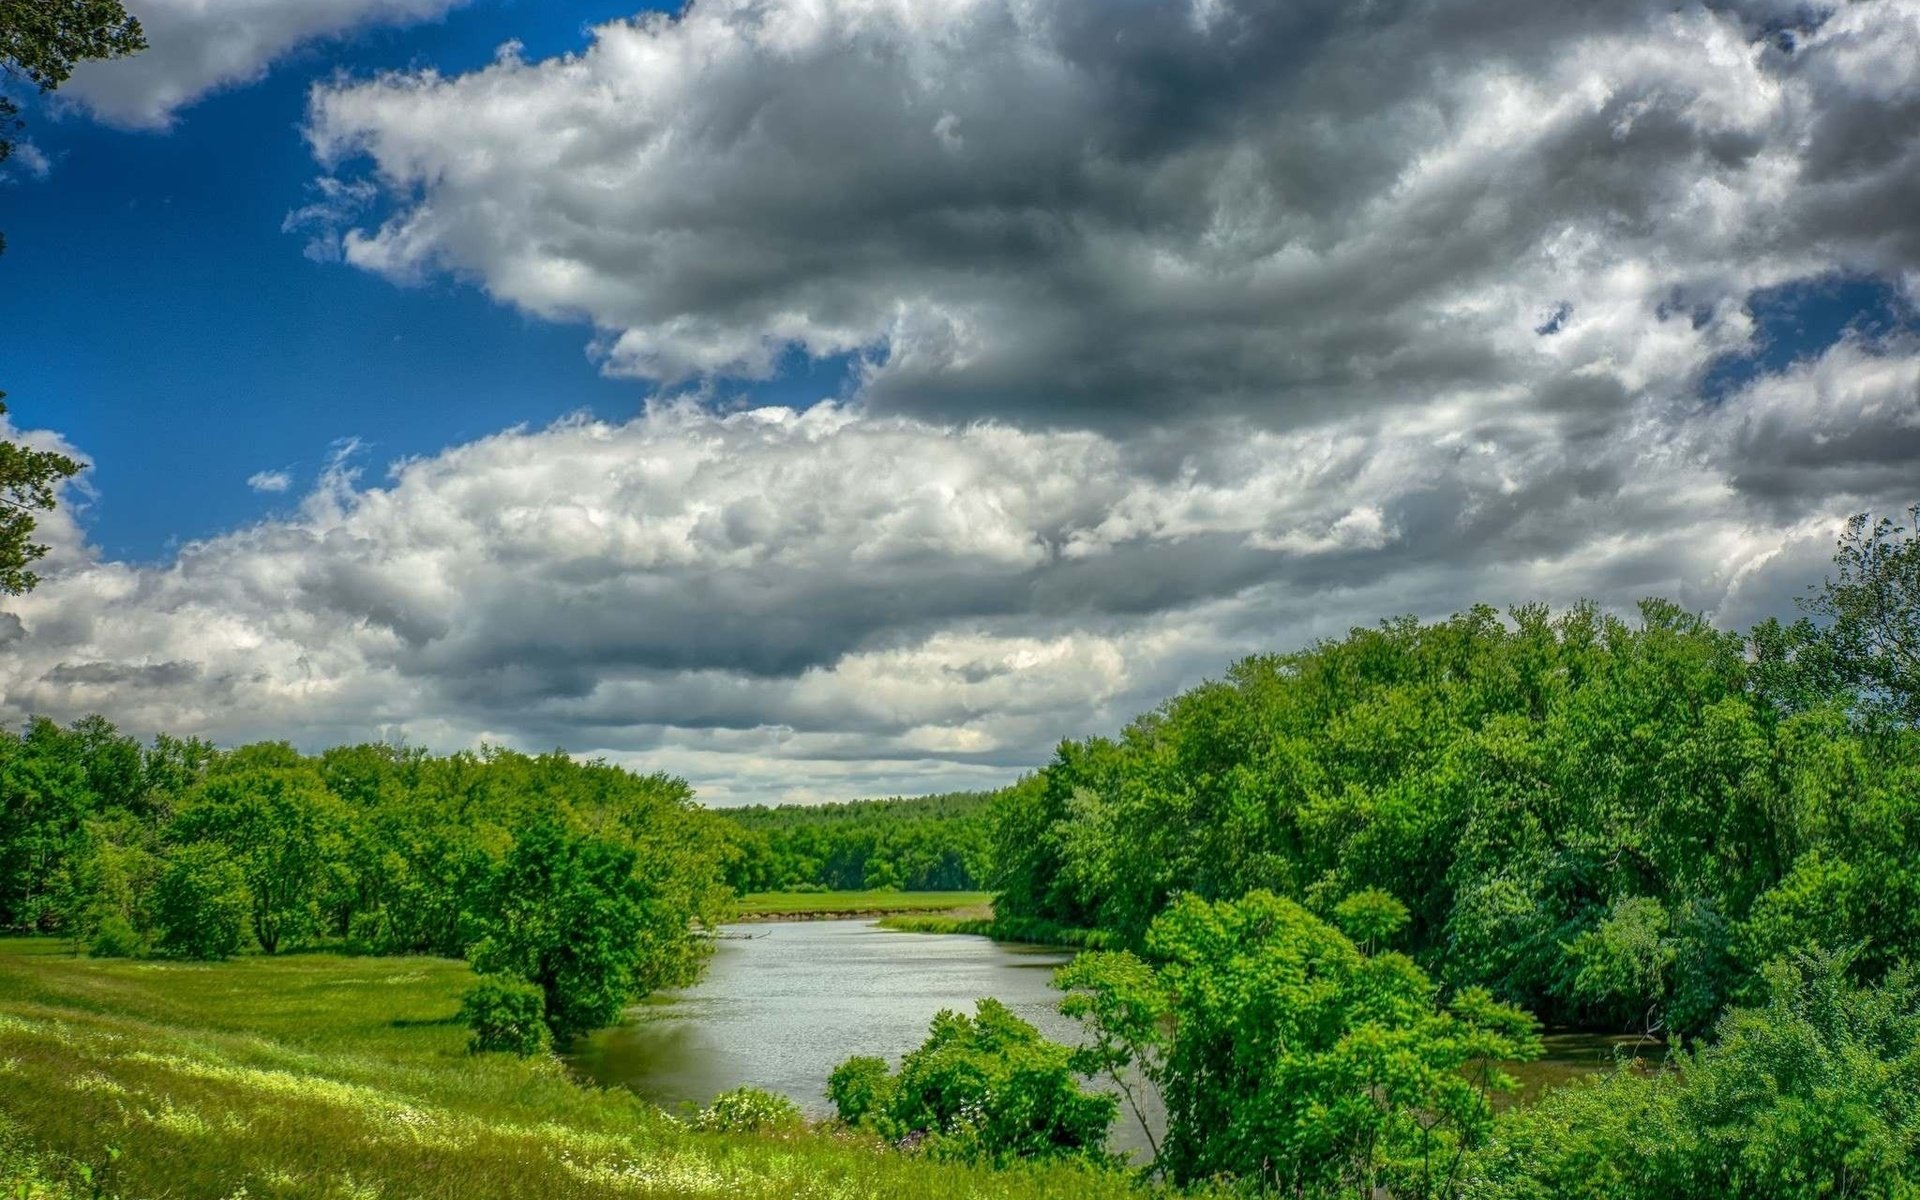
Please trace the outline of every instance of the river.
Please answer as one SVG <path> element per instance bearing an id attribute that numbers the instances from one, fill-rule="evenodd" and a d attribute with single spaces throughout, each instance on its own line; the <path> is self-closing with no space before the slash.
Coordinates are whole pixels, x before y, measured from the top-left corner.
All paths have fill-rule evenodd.
<path id="1" fill-rule="evenodd" d="M 930 1020 L 941 1008 L 971 1013 L 977 998 L 993 996 L 1055 1041 L 1076 1041 L 1077 1026 L 1056 1011 L 1060 994 L 1050 984 L 1054 969 L 1070 959 L 1071 951 L 994 942 L 984 937 L 892 932 L 867 919 L 739 925 L 726 928 L 703 980 L 690 989 L 659 994 L 634 1010 L 624 1024 L 593 1034 L 570 1055 L 576 1071 L 603 1085 L 625 1087 L 671 1111 L 705 1104 L 718 1093 L 747 1083 L 787 1095 L 813 1117 L 833 1114 L 824 1089 L 831 1070 L 853 1055 L 878 1054 L 893 1064 L 926 1039 Z M 1115 1149 L 1140 1149 L 1145 1141 L 1126 1115 L 1116 1122 Z"/>

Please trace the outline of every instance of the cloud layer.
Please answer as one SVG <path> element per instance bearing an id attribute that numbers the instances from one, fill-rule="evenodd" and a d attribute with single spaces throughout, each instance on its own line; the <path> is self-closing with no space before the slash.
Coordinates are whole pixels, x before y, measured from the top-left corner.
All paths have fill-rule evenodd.
<path id="1" fill-rule="evenodd" d="M 452 271 L 532 314 L 591 321 L 606 370 L 659 381 L 772 374 L 787 351 L 864 356 L 863 400 L 889 412 L 1124 427 L 1177 414 L 1234 415 L 1279 428 L 1443 399 L 1559 411 L 1575 435 L 1598 436 L 1642 388 L 1686 384 L 1689 370 L 1748 336 L 1741 306 L 1752 290 L 1832 270 L 1886 274 L 1913 286 L 1920 248 L 1912 201 L 1920 167 L 1920 3 L 1870 0 L 1821 17 L 1782 3 L 1303 2 L 1228 0 L 1091 5 L 1063 0 L 700 0 L 676 20 L 657 15 L 599 27 L 583 54 L 531 63 L 512 57 L 454 79 L 426 71 L 318 87 L 308 133 L 321 162 L 350 174 L 368 166 L 390 201 L 386 219 L 341 235 L 347 261 L 400 280 Z"/>
<path id="2" fill-rule="evenodd" d="M 43 588 L 13 605 L 20 624 L 0 665 L 7 714 L 108 712 L 134 726 L 311 742 L 398 735 L 445 748 L 488 738 L 536 748 L 557 744 L 689 773 L 712 801 L 933 789 L 1000 781 L 1041 760 L 1057 737 L 1105 729 L 1244 652 L 1295 646 L 1387 613 L 1447 614 L 1476 601 L 1595 598 L 1619 608 L 1656 592 L 1739 622 L 1773 610 L 1820 571 L 1835 523 L 1819 515 L 1908 488 L 1920 436 L 1920 344 L 1844 341 L 1812 361 L 1687 415 L 1644 405 L 1633 436 L 1599 448 L 1566 443 L 1546 423 L 1492 439 L 1460 437 L 1448 412 L 1413 411 L 1289 432 L 1246 426 L 1145 436 L 938 424 L 830 405 L 718 415 L 693 404 L 664 404 L 625 424 L 575 420 L 540 431 L 512 431 L 395 466 L 380 487 L 361 486 L 344 454 L 295 513 L 187 547 L 164 568 L 100 561 L 60 516 Z"/>
<path id="3" fill-rule="evenodd" d="M 465 0 L 138 0 L 127 7 L 142 23 L 150 48 L 130 58 L 80 64 L 60 93 L 109 123 L 135 128 L 165 128 L 177 112 L 213 90 L 257 80 L 277 60 L 301 45 L 371 25 L 405 24 L 442 15 Z"/>
<path id="4" fill-rule="evenodd" d="M 0 673 L 6 715 L 106 711 L 136 727 L 324 742 L 385 734 L 448 747 L 486 738 L 599 753 L 687 773 L 711 800 L 833 797 L 996 783 L 1041 760 L 1057 737 L 1101 731 L 1246 652 L 1286 648 L 1394 613 L 1440 616 L 1476 602 L 1673 599 L 1737 626 L 1775 611 L 1822 571 L 1840 517 L 1912 501 L 1920 442 L 1920 0 L 1869 0 L 1821 14 L 1778 3 L 1070 3 L 1066 0 L 699 0 L 681 15 L 605 25 L 578 56 L 324 84 L 313 93 L 308 137 L 329 175 L 289 223 L 310 254 L 409 281 L 446 272 L 538 317 L 587 321 L 604 370 L 661 384 L 661 397 L 637 419 L 511 431 L 400 464 L 371 487 L 343 454 L 293 513 L 187 547 L 160 568 L 103 561 L 58 521 L 43 589 L 15 605 Z M 729 379 L 777 375 L 798 354 L 852 358 L 849 394 L 813 409 L 724 412 Z M 1807 320 L 1829 294 L 1875 296 L 1872 320 Z"/>

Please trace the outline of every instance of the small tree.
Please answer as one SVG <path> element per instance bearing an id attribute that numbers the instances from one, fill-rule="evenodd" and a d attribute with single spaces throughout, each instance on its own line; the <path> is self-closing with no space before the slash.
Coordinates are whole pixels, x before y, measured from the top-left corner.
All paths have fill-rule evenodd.
<path id="1" fill-rule="evenodd" d="M 247 937 L 252 898 L 241 871 L 222 846 L 208 843 L 194 843 L 175 849 L 156 886 L 153 907 L 159 932 L 158 945 L 162 953 L 181 958 L 216 960 L 230 957 L 241 949 Z"/>
<path id="2" fill-rule="evenodd" d="M 613 1022 L 637 992 L 636 973 L 641 969 L 640 948 L 649 923 L 648 888 L 635 875 L 635 851 L 612 840 L 570 832 L 550 819 L 538 819 L 521 830 L 491 884 L 484 936 L 469 955 L 477 971 L 511 974 L 529 981 L 543 992 L 545 1020 L 557 1044 Z"/>
<path id="3" fill-rule="evenodd" d="M 484 976 L 464 995 L 459 1015 L 472 1032 L 469 1044 L 470 1053 L 501 1051 L 525 1057 L 545 1052 L 551 1043 L 545 1020 L 545 998 L 541 989 L 523 980 L 508 976 Z"/>

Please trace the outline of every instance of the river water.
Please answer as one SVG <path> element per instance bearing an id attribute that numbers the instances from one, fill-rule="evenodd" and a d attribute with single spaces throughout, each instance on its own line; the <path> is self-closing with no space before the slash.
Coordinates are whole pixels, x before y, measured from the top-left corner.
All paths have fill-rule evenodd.
<path id="1" fill-rule="evenodd" d="M 693 988 L 658 995 L 631 1012 L 626 1023 L 590 1036 L 571 1056 L 576 1071 L 603 1085 L 625 1087 L 671 1111 L 704 1104 L 721 1092 L 747 1083 L 787 1095 L 813 1117 L 833 1114 L 824 1090 L 831 1070 L 853 1055 L 880 1055 L 893 1064 L 925 1040 L 931 1018 L 943 1008 L 972 1013 L 976 999 L 991 995 L 1056 1041 L 1076 1041 L 1077 1026 L 1056 1011 L 1060 994 L 1049 984 L 1054 969 L 1070 959 L 1070 951 L 999 943 L 977 936 L 900 933 L 882 929 L 869 919 L 739 925 L 726 928 L 704 978 Z M 1145 1144 L 1125 1113 L 1116 1122 L 1115 1149 L 1133 1149 Z"/>

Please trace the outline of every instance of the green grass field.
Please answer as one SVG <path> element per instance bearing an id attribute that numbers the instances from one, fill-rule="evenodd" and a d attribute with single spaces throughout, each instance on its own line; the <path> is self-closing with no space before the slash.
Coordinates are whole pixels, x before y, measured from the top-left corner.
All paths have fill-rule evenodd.
<path id="1" fill-rule="evenodd" d="M 983 892 L 906 892 L 894 890 L 866 890 L 862 891 L 797 892 L 767 892 L 749 893 L 740 897 L 739 908 L 743 918 L 843 914 L 873 915 L 970 910 L 980 910 L 979 915 L 989 915 L 993 895 Z"/>
<path id="2" fill-rule="evenodd" d="M 1116 1197 L 1133 1194 L 1125 1178 L 1060 1169 L 996 1172 L 910 1159 L 865 1141 L 815 1132 L 779 1138 L 694 1133 L 625 1092 L 576 1085 L 556 1060 L 469 1055 L 454 1011 L 471 975 L 463 962 L 417 958 L 354 958 L 318 953 L 207 965 L 76 959 L 54 940 L 0 940 L 0 1196 L 16 1198 L 414 1198 L 567 1197 L 949 1198 Z"/>

